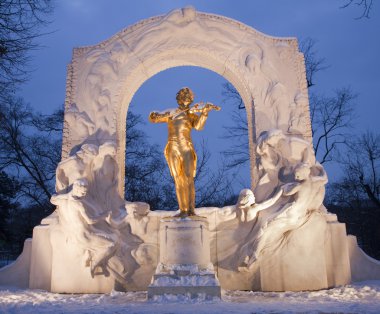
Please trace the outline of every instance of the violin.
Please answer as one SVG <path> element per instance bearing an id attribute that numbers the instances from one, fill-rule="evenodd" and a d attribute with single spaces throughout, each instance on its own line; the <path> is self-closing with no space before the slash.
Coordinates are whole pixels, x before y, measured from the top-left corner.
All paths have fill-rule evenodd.
<path id="1" fill-rule="evenodd" d="M 199 103 L 193 104 L 195 105 L 183 111 L 189 110 L 189 113 L 192 113 L 203 112 L 205 108 L 211 108 L 211 110 L 221 111 L 221 107 L 210 103 L 203 104 L 203 102 Z M 198 106 L 202 105 L 201 106 L 201 107 Z"/>
<path id="2" fill-rule="evenodd" d="M 173 114 L 168 117 L 170 117 L 174 119 L 184 112 L 195 113 L 202 113 L 207 108 L 212 108 L 209 110 L 213 110 L 220 111 L 221 109 L 221 107 L 213 104 L 211 103 L 207 103 L 205 104 L 202 102 L 194 104 L 192 107 L 187 108 L 183 110 L 179 110 L 177 111 Z"/>

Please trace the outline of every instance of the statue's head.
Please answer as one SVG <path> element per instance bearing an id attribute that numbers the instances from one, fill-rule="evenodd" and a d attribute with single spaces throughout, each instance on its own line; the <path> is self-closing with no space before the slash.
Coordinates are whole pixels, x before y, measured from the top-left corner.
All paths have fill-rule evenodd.
<path id="1" fill-rule="evenodd" d="M 103 156 L 109 155 L 113 157 L 116 156 L 116 145 L 114 142 L 110 141 L 109 141 L 99 146 L 99 155 Z"/>
<path id="2" fill-rule="evenodd" d="M 86 179 L 82 178 L 74 181 L 72 191 L 72 195 L 75 197 L 80 198 L 84 197 L 87 193 L 88 189 L 88 182 Z"/>
<path id="3" fill-rule="evenodd" d="M 187 107 L 192 103 L 194 99 L 194 95 L 190 88 L 186 87 L 183 88 L 177 92 L 176 97 L 177 102 L 180 108 L 181 107 Z"/>
<path id="4" fill-rule="evenodd" d="M 297 181 L 301 181 L 305 180 L 309 177 L 310 173 L 310 165 L 306 163 L 302 163 L 296 167 L 294 172 L 295 178 Z"/>
<path id="5" fill-rule="evenodd" d="M 86 144 L 82 145 L 80 150 L 77 153 L 76 151 L 76 156 L 83 160 L 83 161 L 87 161 L 87 159 L 91 159 L 95 157 L 98 153 L 98 148 L 96 145 L 90 144 Z"/>
<path id="6" fill-rule="evenodd" d="M 255 197 L 253 192 L 249 189 L 244 189 L 240 192 L 237 203 L 238 208 L 242 209 L 247 208 L 252 205 L 255 204 Z"/>

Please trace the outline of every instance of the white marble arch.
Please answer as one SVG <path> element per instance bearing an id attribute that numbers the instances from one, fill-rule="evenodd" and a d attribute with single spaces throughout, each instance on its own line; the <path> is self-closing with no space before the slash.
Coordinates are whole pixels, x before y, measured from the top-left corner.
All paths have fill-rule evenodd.
<path id="1" fill-rule="evenodd" d="M 133 96 L 141 85 L 158 72 L 177 66 L 198 66 L 214 71 L 232 83 L 240 94 L 245 104 L 248 119 L 252 189 L 257 181 L 257 171 L 255 151 L 256 140 L 262 131 L 274 128 L 281 129 L 285 134 L 300 136 L 311 141 L 311 131 L 308 98 L 303 54 L 299 52 L 297 38 L 279 38 L 266 35 L 246 25 L 232 19 L 217 15 L 197 12 L 192 6 L 172 11 L 165 15 L 149 18 L 126 28 L 109 39 L 94 46 L 74 48 L 72 61 L 68 66 L 66 93 L 64 131 L 62 151 L 62 160 L 71 155 L 84 143 L 100 145 L 110 140 L 117 142 L 118 190 L 123 197 L 124 187 L 126 117 L 129 105 Z"/>

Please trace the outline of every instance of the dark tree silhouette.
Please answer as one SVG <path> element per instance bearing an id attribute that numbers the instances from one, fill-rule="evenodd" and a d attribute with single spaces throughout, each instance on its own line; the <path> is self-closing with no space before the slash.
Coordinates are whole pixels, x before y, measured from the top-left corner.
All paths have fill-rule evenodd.
<path id="1" fill-rule="evenodd" d="M 321 164 L 334 160 L 338 147 L 343 145 L 349 136 L 348 132 L 352 126 L 354 118 L 354 112 L 356 96 L 350 88 L 342 88 L 334 91 L 334 96 L 328 97 L 323 96 L 313 93 L 310 97 L 310 113 L 312 125 L 312 130 L 315 154 L 318 160 Z"/>
<path id="2" fill-rule="evenodd" d="M 49 201 L 51 196 L 54 191 L 55 171 L 57 164 L 60 160 L 61 150 L 62 111 L 58 111 L 50 116 L 46 116 L 36 113 L 20 98 L 8 97 L 6 103 L 0 106 L 0 169 L 5 170 L 9 173 L 15 174 L 20 184 L 19 187 L 18 197 L 24 198 L 38 204 L 42 207 L 46 207 L 47 213 L 51 210 L 52 206 Z"/>
<path id="3" fill-rule="evenodd" d="M 48 22 L 47 17 L 51 13 L 52 9 L 51 1 L 47 0 L 1 0 L 0 5 L 0 100 L 3 101 L 7 94 L 15 91 L 17 85 L 28 79 L 28 74 L 30 70 L 29 64 L 30 58 L 29 53 L 31 49 L 35 49 L 39 46 L 34 40 L 41 35 L 41 27 L 45 26 Z"/>
<path id="4" fill-rule="evenodd" d="M 342 5 L 341 8 L 346 8 L 350 6 L 354 5 L 360 8 L 362 11 L 361 15 L 355 18 L 355 19 L 370 18 L 370 14 L 373 4 L 373 0 L 344 0 L 346 1 L 345 4 Z"/>

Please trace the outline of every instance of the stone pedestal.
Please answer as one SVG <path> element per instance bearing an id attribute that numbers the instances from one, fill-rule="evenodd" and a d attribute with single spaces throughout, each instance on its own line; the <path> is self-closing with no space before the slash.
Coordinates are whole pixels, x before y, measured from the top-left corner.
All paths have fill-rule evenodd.
<path id="1" fill-rule="evenodd" d="M 74 242 L 70 242 L 62 232 L 57 231 L 52 236 L 51 243 L 52 241 L 51 280 L 51 287 L 49 291 L 59 293 L 109 293 L 114 289 L 115 281 L 111 276 L 97 275 L 92 278 L 90 271 L 90 267 L 86 265 L 84 250 Z"/>
<path id="2" fill-rule="evenodd" d="M 291 232 L 286 239 L 286 243 L 270 254 L 264 254 L 260 259 L 260 267 L 261 291 L 297 291 L 325 289 L 336 286 L 351 283 L 350 264 L 346 239 L 345 225 L 338 222 L 335 215 L 326 215 L 315 213 L 310 218 L 303 226 Z"/>
<path id="3" fill-rule="evenodd" d="M 33 230 L 32 250 L 31 254 L 30 273 L 29 288 L 34 289 L 43 289 L 41 290 L 51 291 L 52 265 L 52 249 L 50 241 L 50 225 L 37 225 Z"/>
<path id="4" fill-rule="evenodd" d="M 148 286 L 148 299 L 156 299 L 161 296 L 168 295 L 184 296 L 187 298 L 200 298 L 204 299 L 221 298 L 221 292 L 220 285 L 210 261 L 210 246 L 208 226 L 206 218 L 195 216 L 196 217 L 182 219 L 171 217 L 162 219 L 160 225 L 160 262 L 157 267 L 156 272 L 152 279 L 152 283 Z"/>

